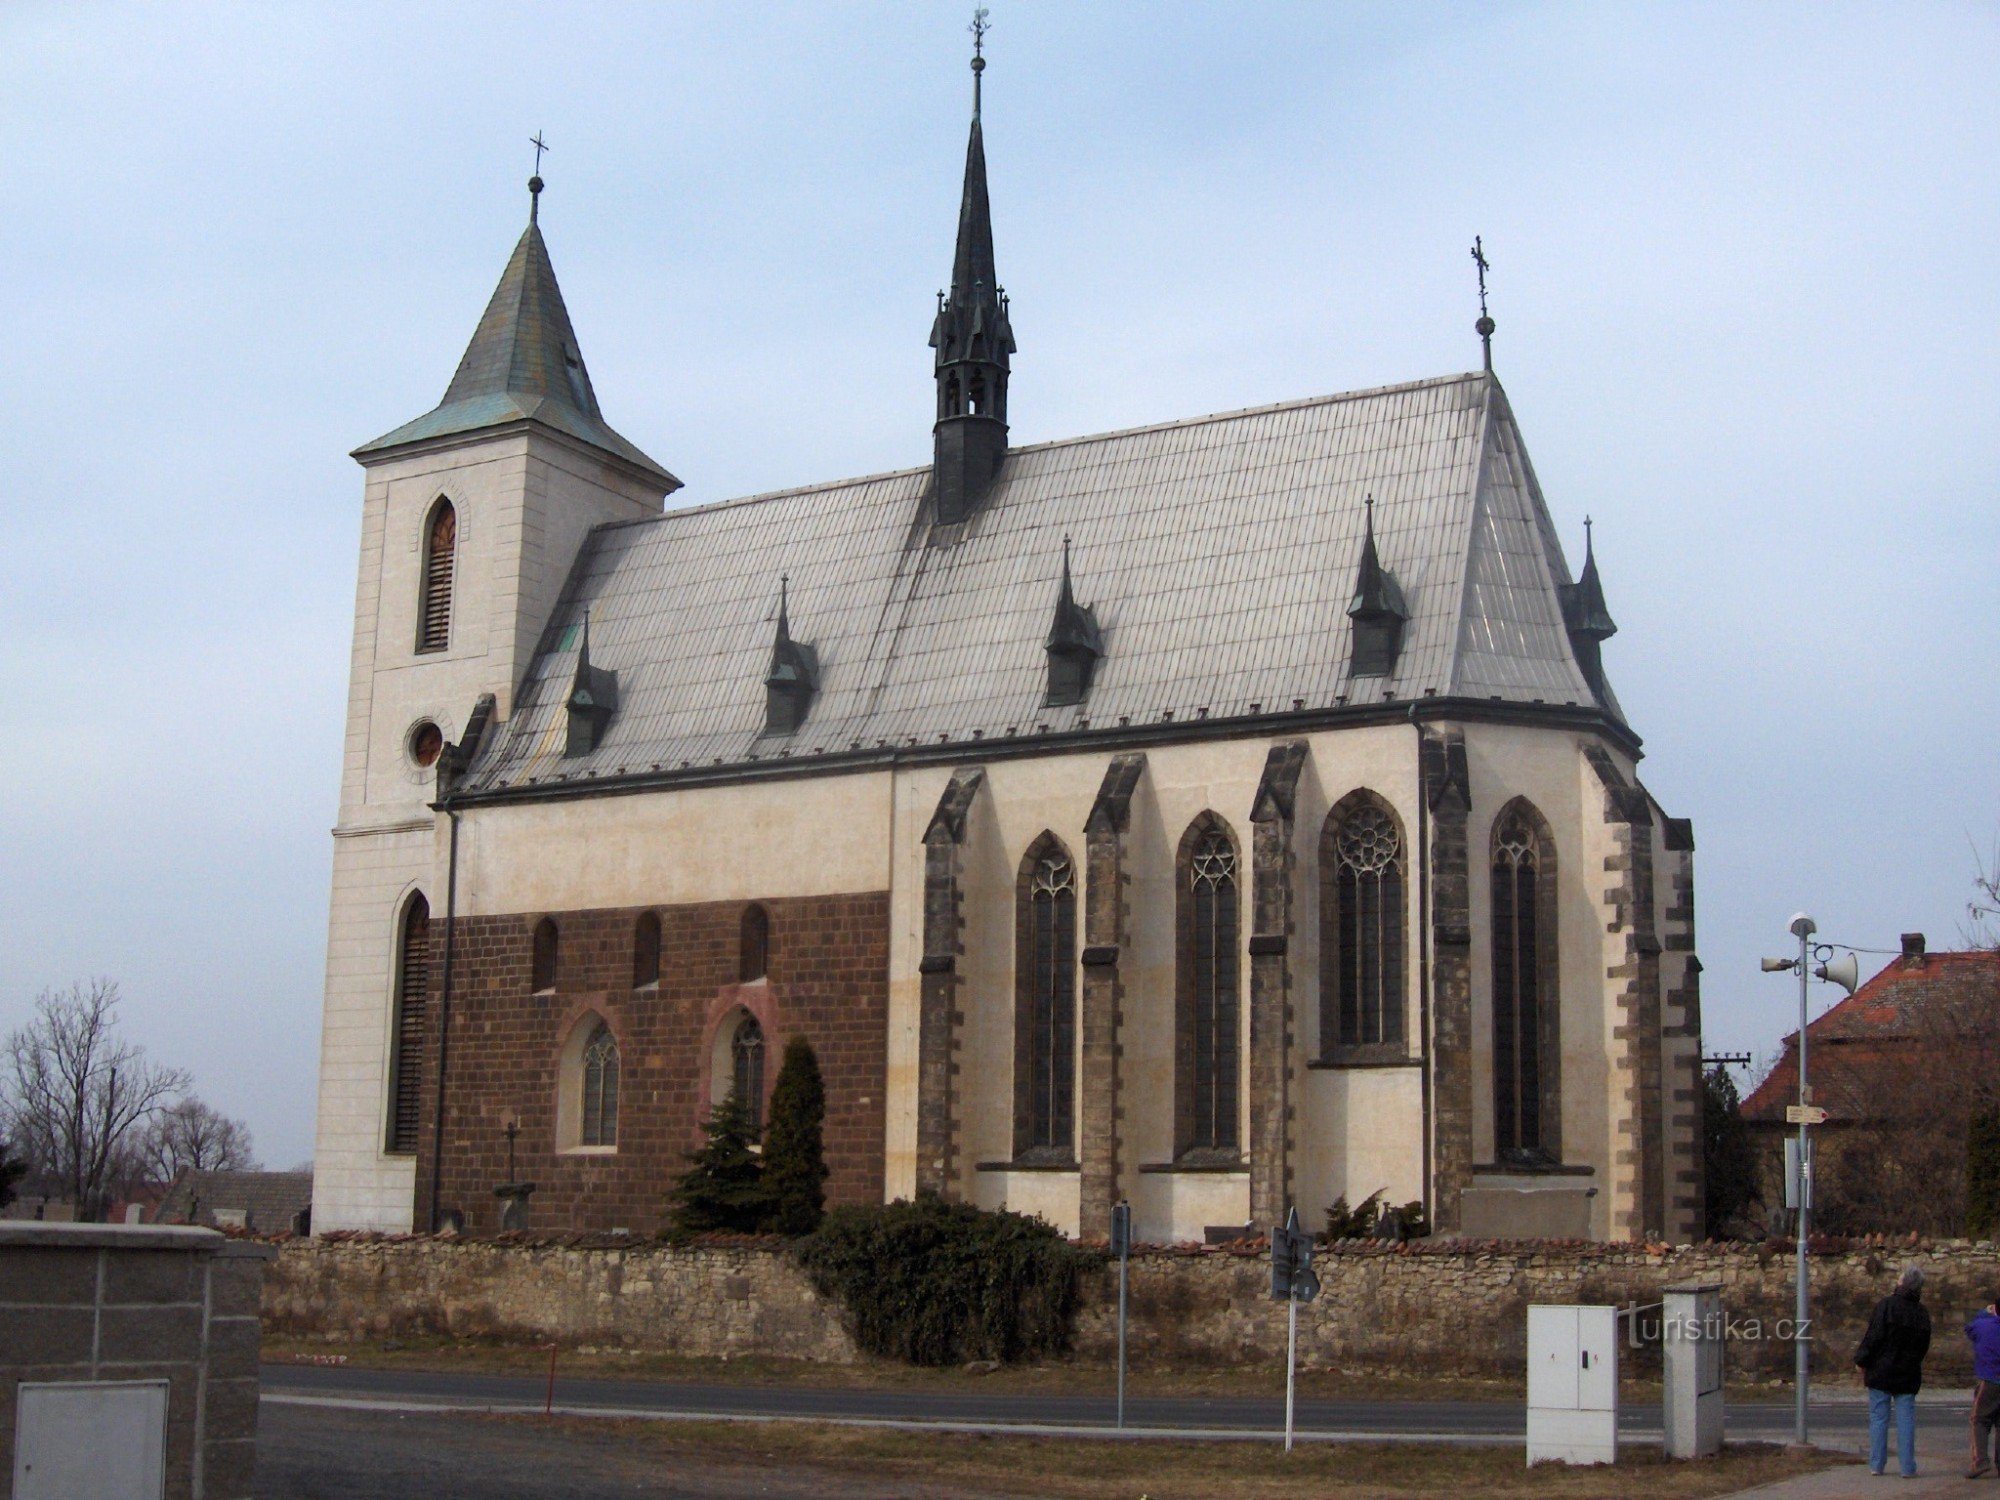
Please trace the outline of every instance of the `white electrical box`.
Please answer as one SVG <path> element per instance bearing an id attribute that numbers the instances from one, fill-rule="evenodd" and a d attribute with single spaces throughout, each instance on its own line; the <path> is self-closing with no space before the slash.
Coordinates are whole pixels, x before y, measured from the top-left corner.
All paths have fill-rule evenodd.
<path id="1" fill-rule="evenodd" d="M 12 1500 L 162 1500 L 168 1389 L 166 1381 L 124 1382 L 22 1383 L 17 1387 Z"/>
<path id="2" fill-rule="evenodd" d="M 1574 1464 L 1616 1463 L 1617 1454 L 1618 1388 L 1617 1308 L 1607 1306 L 1533 1306 L 1528 1309 L 1528 1390 L 1527 1463 L 1553 1461 Z"/>
<path id="3" fill-rule="evenodd" d="M 1724 1424 L 1723 1367 L 1722 1354 L 1725 1328 L 1721 1308 L 1719 1282 L 1665 1287 L 1663 1294 L 1662 1329 L 1664 1389 L 1663 1419 L 1665 1451 L 1668 1458 L 1698 1458 L 1716 1455 L 1722 1447 Z"/>

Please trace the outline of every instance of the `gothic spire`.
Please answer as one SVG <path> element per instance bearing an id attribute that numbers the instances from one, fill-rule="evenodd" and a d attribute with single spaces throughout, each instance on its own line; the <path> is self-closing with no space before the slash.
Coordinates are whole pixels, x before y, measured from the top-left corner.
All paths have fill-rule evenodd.
<path id="1" fill-rule="evenodd" d="M 1092 608 L 1078 605 L 1073 590 L 1070 561 L 1070 538 L 1065 537 L 1059 594 L 1050 631 L 1045 644 L 1049 659 L 1049 680 L 1045 703 L 1052 707 L 1079 703 L 1087 695 L 1096 661 L 1104 655 L 1101 629 Z"/>
<path id="2" fill-rule="evenodd" d="M 1410 615 L 1401 590 L 1392 573 L 1381 565 L 1373 527 L 1373 495 L 1365 500 L 1364 541 L 1353 594 L 1347 612 L 1352 624 L 1350 671 L 1354 676 L 1387 676 L 1392 672 L 1400 646 L 1402 630 Z"/>

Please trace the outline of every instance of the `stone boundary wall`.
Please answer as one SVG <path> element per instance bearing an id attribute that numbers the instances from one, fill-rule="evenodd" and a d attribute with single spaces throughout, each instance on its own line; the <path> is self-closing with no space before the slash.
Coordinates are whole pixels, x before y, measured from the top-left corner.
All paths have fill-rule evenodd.
<path id="1" fill-rule="evenodd" d="M 698 1357 L 765 1356 L 850 1364 L 860 1358 L 835 1306 L 819 1296 L 776 1241 L 750 1241 L 685 1248 L 599 1236 L 555 1239 L 508 1236 L 492 1239 L 336 1238 L 285 1242 L 264 1277 L 266 1331 L 335 1341 L 429 1333 L 649 1349 Z M 1525 1365 L 1525 1309 L 1531 1302 L 1657 1304 L 1663 1286 L 1684 1281 L 1719 1281 L 1729 1324 L 1728 1368 L 1754 1376 L 1789 1378 L 1792 1346 L 1774 1336 L 1793 1307 L 1793 1258 L 1784 1246 L 1664 1246 L 1445 1241 L 1398 1247 L 1356 1243 L 1322 1249 L 1315 1260 L 1324 1290 L 1300 1315 L 1300 1360 L 1306 1368 L 1520 1377 Z M 1130 1352 L 1135 1365 L 1240 1365 L 1283 1359 L 1285 1310 L 1269 1299 L 1269 1261 L 1259 1250 L 1146 1250 L 1132 1258 Z M 1926 1379 L 1939 1384 L 1970 1381 L 1969 1348 L 1960 1329 L 1973 1310 L 2000 1296 L 2000 1246 L 1960 1241 L 1853 1247 L 1811 1256 L 1818 1373 L 1844 1376 L 1869 1313 L 1905 1263 L 1922 1265 L 1935 1332 Z M 1076 1337 L 1079 1358 L 1107 1362 L 1115 1350 L 1116 1264 L 1088 1282 Z M 1625 1351 L 1628 1371 L 1658 1370 L 1656 1323 L 1650 1347 Z"/>

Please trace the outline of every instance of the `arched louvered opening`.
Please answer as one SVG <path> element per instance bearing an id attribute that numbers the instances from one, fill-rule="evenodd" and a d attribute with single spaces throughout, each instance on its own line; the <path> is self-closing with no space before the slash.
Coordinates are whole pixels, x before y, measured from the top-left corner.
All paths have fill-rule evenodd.
<path id="1" fill-rule="evenodd" d="M 1068 1162 L 1075 1160 L 1077 897 L 1077 870 L 1068 852 L 1052 833 L 1044 833 L 1028 851 L 1017 876 L 1015 1068 L 1015 1152 L 1017 1159 Z"/>
<path id="2" fill-rule="evenodd" d="M 583 1050 L 580 1107 L 580 1144 L 587 1147 L 611 1147 L 616 1145 L 619 1101 L 620 1053 L 608 1025 L 600 1020 Z"/>
<path id="3" fill-rule="evenodd" d="M 1177 988 L 1176 1115 L 1178 1155 L 1234 1160 L 1239 1153 L 1240 1041 L 1240 876 L 1236 845 L 1226 824 L 1212 812 L 1203 812 L 1183 836 L 1177 867 Z"/>
<path id="4" fill-rule="evenodd" d="M 544 917 L 536 926 L 533 933 L 531 959 L 531 990 L 537 994 L 552 992 L 556 988 L 559 951 L 559 935 L 557 925 L 552 918 Z"/>
<path id="5" fill-rule="evenodd" d="M 449 645 L 451 611 L 456 549 L 456 512 L 448 500 L 440 498 L 432 509 L 425 531 L 417 651 L 422 652 L 444 651 Z"/>
<path id="6" fill-rule="evenodd" d="M 742 1101 L 753 1135 L 761 1136 L 764 1120 L 765 1041 L 763 1030 L 756 1018 L 745 1013 L 735 1026 L 730 1040 L 731 1086 L 736 1097 Z"/>
<path id="7" fill-rule="evenodd" d="M 738 982 L 749 983 L 765 979 L 768 973 L 770 940 L 768 915 L 761 905 L 753 903 L 745 908 L 740 921 Z"/>
<path id="8" fill-rule="evenodd" d="M 411 896 L 404 909 L 398 938 L 387 1148 L 391 1154 L 409 1154 L 417 1149 L 420 1131 L 421 1078 L 428 993 L 430 947 L 428 902 L 420 892 Z"/>
<path id="9" fill-rule="evenodd" d="M 636 990 L 657 988 L 660 977 L 662 937 L 660 919 L 655 912 L 645 912 L 635 922 L 632 986 Z"/>
<path id="10" fill-rule="evenodd" d="M 1407 849 L 1399 820 L 1379 795 L 1363 790 L 1346 796 L 1328 815 L 1321 841 L 1321 1055 L 1327 1060 L 1376 1060 L 1402 1055 L 1406 1051 L 1407 963 Z"/>
<path id="11" fill-rule="evenodd" d="M 1547 823 L 1532 806 L 1519 798 L 1502 811 L 1494 826 L 1491 861 L 1492 941 L 1492 1053 L 1495 1157 L 1497 1162 L 1532 1165 L 1559 1161 L 1560 1117 L 1555 848 Z"/>

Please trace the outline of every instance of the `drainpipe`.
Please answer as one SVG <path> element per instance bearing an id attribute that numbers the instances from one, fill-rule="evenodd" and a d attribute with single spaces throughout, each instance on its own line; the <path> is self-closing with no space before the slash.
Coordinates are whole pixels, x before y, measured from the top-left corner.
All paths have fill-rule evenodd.
<path id="1" fill-rule="evenodd" d="M 1419 903 L 1421 1096 L 1422 1199 L 1427 1220 L 1433 1222 L 1433 1151 L 1432 1128 L 1433 1062 L 1430 1035 L 1433 1002 L 1431 964 L 1430 874 L 1431 863 L 1428 824 L 1428 799 L 1422 759 L 1423 733 L 1414 702 L 1410 710 L 1410 721 L 1416 733 L 1417 847 L 1414 862 L 1417 870 Z"/>
<path id="2" fill-rule="evenodd" d="M 430 1232 L 434 1234 L 439 1230 L 442 1161 L 447 1071 L 447 1058 L 455 944 L 456 889 L 460 815 L 456 810 L 445 808 L 450 825 L 444 958 L 440 1008 L 439 1047 L 437 1069 L 437 1094 L 433 1135 L 433 1160 L 431 1178 Z"/>

